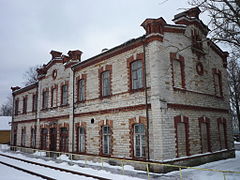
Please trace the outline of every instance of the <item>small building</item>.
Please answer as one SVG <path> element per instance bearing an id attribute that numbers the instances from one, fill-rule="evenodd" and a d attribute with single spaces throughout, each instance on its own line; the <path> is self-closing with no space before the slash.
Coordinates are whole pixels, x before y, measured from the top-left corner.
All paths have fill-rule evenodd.
<path id="1" fill-rule="evenodd" d="M 12 131 L 12 144 L 23 147 L 30 147 L 53 151 L 71 152 L 80 154 L 149 161 L 167 162 L 173 164 L 192 165 L 230 157 L 234 157 L 232 122 L 229 110 L 229 98 L 227 84 L 227 59 L 228 53 L 223 51 L 207 37 L 209 29 L 199 18 L 200 11 L 197 7 L 175 15 L 173 20 L 174 24 L 168 24 L 162 17 L 155 19 L 146 19 L 141 25 L 147 33 L 135 39 L 130 40 L 81 62 L 81 50 L 69 51 L 67 56 L 57 51 L 50 51 L 52 59 L 38 70 L 38 82 L 26 87 L 12 87 L 14 104 L 14 111 Z"/>
<path id="2" fill-rule="evenodd" d="M 10 133 L 11 129 L 10 124 L 12 120 L 12 117 L 10 116 L 0 116 L 0 144 L 10 144 Z"/>

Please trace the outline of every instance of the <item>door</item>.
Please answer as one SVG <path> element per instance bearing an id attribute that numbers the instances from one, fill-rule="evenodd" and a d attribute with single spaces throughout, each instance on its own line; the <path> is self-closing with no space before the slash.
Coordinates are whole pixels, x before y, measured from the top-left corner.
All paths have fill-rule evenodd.
<path id="1" fill-rule="evenodd" d="M 55 128 L 50 128 L 50 151 L 56 151 L 57 139 L 57 129 Z"/>

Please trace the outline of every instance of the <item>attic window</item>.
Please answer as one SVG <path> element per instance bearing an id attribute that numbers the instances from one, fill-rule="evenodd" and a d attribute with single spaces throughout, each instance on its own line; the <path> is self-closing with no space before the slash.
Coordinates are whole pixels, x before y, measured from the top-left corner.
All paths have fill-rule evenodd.
<path id="1" fill-rule="evenodd" d="M 200 31 L 194 28 L 191 32 L 192 44 L 192 52 L 196 54 L 198 57 L 199 59 L 203 54 L 204 56 L 203 47 L 202 38 L 199 32 Z"/>

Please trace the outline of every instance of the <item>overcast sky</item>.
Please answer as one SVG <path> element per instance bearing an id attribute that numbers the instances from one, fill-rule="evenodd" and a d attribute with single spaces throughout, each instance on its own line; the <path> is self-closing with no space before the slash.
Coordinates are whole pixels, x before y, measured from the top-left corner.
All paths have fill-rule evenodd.
<path id="1" fill-rule="evenodd" d="M 83 52 L 82 61 L 99 53 L 104 48 L 112 48 L 132 38 L 139 37 L 145 33 L 143 29 L 140 25 L 146 18 L 154 18 L 163 17 L 168 23 L 172 24 L 173 16 L 178 13 L 189 7 L 187 0 L 84 0 L 0 0 L 0 86 L 0 104 L 6 101 L 6 97 L 11 94 L 10 86 L 22 86 L 24 72 L 31 67 L 40 64 L 47 63 L 51 57 L 49 53 L 52 50 L 62 51 L 65 55 L 69 50 L 79 49 Z"/>

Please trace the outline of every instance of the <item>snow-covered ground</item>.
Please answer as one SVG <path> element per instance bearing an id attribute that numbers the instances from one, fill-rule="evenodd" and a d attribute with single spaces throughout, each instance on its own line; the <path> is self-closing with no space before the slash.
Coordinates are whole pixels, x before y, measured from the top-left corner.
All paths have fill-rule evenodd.
<path id="1" fill-rule="evenodd" d="M 89 168 L 90 167 L 81 167 L 77 165 L 86 163 L 91 165 L 100 167 L 102 166 L 109 168 L 119 169 L 120 174 L 122 167 L 118 166 L 112 166 L 106 163 L 101 163 L 89 161 L 85 162 L 80 160 L 70 161 L 66 155 L 62 155 L 56 160 L 65 162 L 57 163 L 54 161 L 46 161 L 42 159 L 39 159 L 39 156 L 44 157 L 45 153 L 36 152 L 30 157 L 26 155 L 19 152 L 18 153 L 7 151 L 5 151 L 9 148 L 5 146 L 1 146 L 2 150 L 1 153 L 8 155 L 14 156 L 20 158 L 33 161 L 71 170 L 85 173 L 112 179 L 116 180 L 126 179 L 130 179 L 138 180 L 142 178 L 147 178 L 146 172 L 137 171 L 131 166 L 125 165 L 124 168 L 125 171 L 131 171 L 138 177 L 133 177 L 119 174 L 115 174 L 110 172 L 106 170 Z M 236 158 L 227 159 L 204 164 L 200 166 L 196 168 L 213 169 L 229 171 L 236 171 L 240 172 L 240 151 L 236 151 Z M 219 180 L 224 179 L 223 172 L 205 171 L 190 169 L 182 169 L 182 175 L 183 179 L 192 180 Z M 37 179 L 36 176 L 29 175 L 20 171 L 6 167 L 1 166 L 0 167 L 0 173 L 4 175 L 4 180 L 12 180 L 25 179 L 23 180 Z M 52 174 L 50 175 L 56 174 L 53 176 L 49 176 L 58 179 L 77 179 L 72 175 L 67 173 L 51 172 L 43 168 L 35 167 L 31 165 L 20 162 L 22 168 L 37 169 L 39 173 L 45 173 L 45 175 Z M 180 179 L 179 171 L 176 171 L 165 174 L 157 174 L 151 173 L 151 179 L 161 179 L 165 180 Z M 226 180 L 240 180 L 240 174 L 224 173 Z M 8 163 L 14 163 L 14 160 L 10 160 L 6 158 L 0 156 L 0 161 L 5 161 Z M 68 161 L 76 165 L 69 165 Z M 90 179 L 85 177 L 81 177 L 81 179 Z M 1 175 L 0 179 L 2 179 Z"/>

